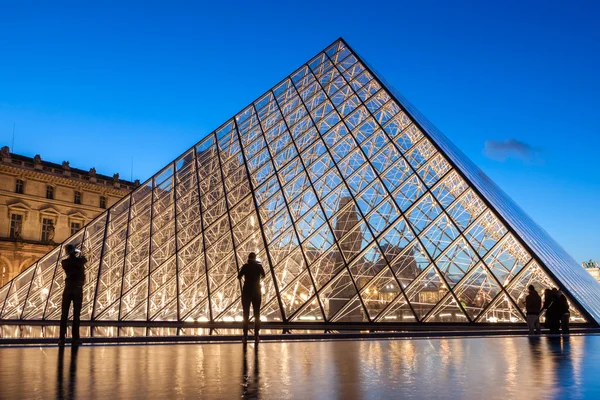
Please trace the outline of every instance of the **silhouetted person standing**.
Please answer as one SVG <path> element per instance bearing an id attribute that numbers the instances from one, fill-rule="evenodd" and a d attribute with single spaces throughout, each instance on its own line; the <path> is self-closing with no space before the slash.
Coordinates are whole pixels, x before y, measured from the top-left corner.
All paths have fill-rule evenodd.
<path id="1" fill-rule="evenodd" d="M 238 275 L 238 280 L 244 278 L 244 282 L 242 292 L 243 322 L 243 342 L 245 343 L 247 339 L 249 320 L 250 305 L 252 304 L 254 317 L 254 323 L 255 325 L 254 332 L 256 342 L 259 338 L 260 320 L 260 308 L 262 295 L 260 281 L 266 276 L 262 264 L 256 258 L 256 254 L 253 252 L 249 254 L 247 263 L 243 265 Z"/>
<path id="2" fill-rule="evenodd" d="M 565 334 L 569 334 L 569 326 L 570 314 L 568 301 L 565 295 L 561 293 L 558 300 L 560 311 L 560 323 L 563 335 Z"/>
<path id="3" fill-rule="evenodd" d="M 560 327 L 560 308 L 558 302 L 558 291 L 556 290 L 546 289 L 544 296 L 544 307 L 542 308 L 546 310 L 546 318 L 545 325 L 549 330 L 551 334 L 555 334 L 559 333 Z"/>
<path id="4" fill-rule="evenodd" d="M 528 289 L 530 294 L 525 298 L 526 305 L 527 323 L 529 330 L 529 334 L 531 335 L 535 333 L 540 335 L 541 331 L 539 319 L 540 312 L 542 308 L 542 302 L 541 298 L 535 289 L 534 285 L 529 285 Z"/>
<path id="5" fill-rule="evenodd" d="M 65 283 L 65 287 L 62 299 L 62 310 L 60 326 L 60 331 L 59 346 L 64 346 L 70 306 L 71 302 L 73 303 L 73 320 L 72 333 L 73 345 L 78 345 L 81 343 L 79 333 L 80 319 L 83 297 L 83 287 L 85 280 L 85 268 L 86 258 L 77 254 L 79 253 L 75 246 L 69 244 L 64 247 L 69 258 L 62 260 L 62 267 L 66 274 Z"/>

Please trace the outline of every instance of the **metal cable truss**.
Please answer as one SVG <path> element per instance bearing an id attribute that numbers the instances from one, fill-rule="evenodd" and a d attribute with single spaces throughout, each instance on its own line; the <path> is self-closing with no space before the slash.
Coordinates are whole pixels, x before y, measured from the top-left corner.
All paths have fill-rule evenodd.
<path id="1" fill-rule="evenodd" d="M 82 320 L 98 324 L 155 324 L 181 326 L 237 327 L 242 319 L 238 273 L 249 252 L 256 252 L 269 272 L 262 283 L 263 300 L 261 318 L 265 323 L 292 326 L 322 324 L 424 326 L 428 324 L 453 324 L 469 329 L 480 324 L 512 324 L 524 322 L 524 298 L 531 283 L 540 291 L 558 286 L 571 303 L 571 321 L 596 325 L 600 319 L 600 292 L 595 282 L 410 104 L 369 67 L 341 38 L 337 40 L 93 221 L 0 289 L 0 323 L 56 323 L 60 317 L 60 298 L 65 280 L 59 263 L 69 242 L 81 247 L 88 259 Z"/>

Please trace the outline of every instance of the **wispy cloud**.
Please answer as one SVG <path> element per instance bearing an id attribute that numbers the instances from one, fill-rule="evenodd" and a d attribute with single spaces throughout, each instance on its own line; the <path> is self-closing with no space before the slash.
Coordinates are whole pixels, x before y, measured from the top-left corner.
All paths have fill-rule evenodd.
<path id="1" fill-rule="evenodd" d="M 541 163 L 542 161 L 540 154 L 541 150 L 521 141 L 512 138 L 504 141 L 489 140 L 485 142 L 484 152 L 488 158 L 499 161 L 505 161 L 509 158 L 519 159 L 520 160 L 527 163 Z"/>

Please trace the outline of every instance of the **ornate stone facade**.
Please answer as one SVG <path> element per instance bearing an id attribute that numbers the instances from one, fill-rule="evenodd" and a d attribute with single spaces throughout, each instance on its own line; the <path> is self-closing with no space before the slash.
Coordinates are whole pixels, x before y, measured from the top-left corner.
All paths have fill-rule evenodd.
<path id="1" fill-rule="evenodd" d="M 582 267 L 584 267 L 599 283 L 600 281 L 600 272 L 599 263 L 591 259 L 589 260 L 581 263 Z"/>
<path id="2" fill-rule="evenodd" d="M 0 151 L 0 287 L 20 272 L 74 233 L 99 214 L 140 184 L 138 180 L 134 183 L 120 179 L 117 173 L 113 177 L 97 174 L 94 168 L 86 171 L 71 167 L 67 160 L 59 164 L 43 161 L 39 155 L 32 158 L 11 153 L 6 145 Z"/>

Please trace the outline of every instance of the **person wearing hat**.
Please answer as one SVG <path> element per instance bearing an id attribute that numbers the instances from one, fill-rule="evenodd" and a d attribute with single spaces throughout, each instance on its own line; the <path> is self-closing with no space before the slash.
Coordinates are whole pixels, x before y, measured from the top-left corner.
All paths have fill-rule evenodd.
<path id="1" fill-rule="evenodd" d="M 79 332 L 80 319 L 83 297 L 83 287 L 85 280 L 85 264 L 87 261 L 85 257 L 81 256 L 79 251 L 73 244 L 69 244 L 64 247 L 68 257 L 62 261 L 61 265 L 66 274 L 65 283 L 65 287 L 62 299 L 62 310 L 60 326 L 59 342 L 59 346 L 64 346 L 68 318 L 71 301 L 73 304 L 72 344 L 75 346 L 81 344 Z"/>
<path id="2" fill-rule="evenodd" d="M 243 342 L 246 343 L 247 339 L 249 320 L 250 304 L 253 308 L 254 322 L 254 333 L 256 343 L 259 339 L 260 319 L 260 308 L 262 297 L 260 281 L 265 277 L 265 272 L 261 263 L 257 258 L 255 252 L 250 252 L 247 263 L 243 265 L 239 272 L 238 277 L 239 281 L 244 278 L 241 300 L 242 298 L 243 316 Z"/>

